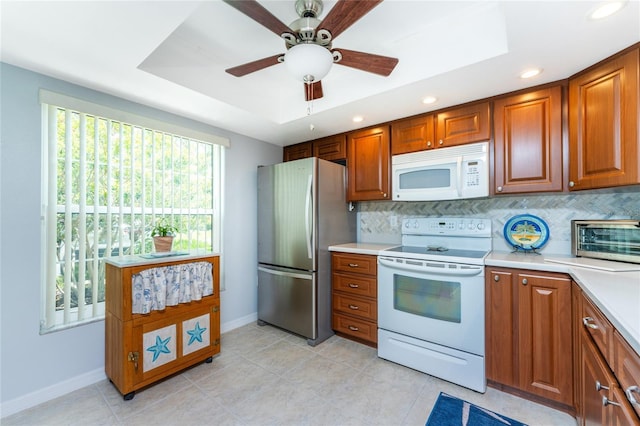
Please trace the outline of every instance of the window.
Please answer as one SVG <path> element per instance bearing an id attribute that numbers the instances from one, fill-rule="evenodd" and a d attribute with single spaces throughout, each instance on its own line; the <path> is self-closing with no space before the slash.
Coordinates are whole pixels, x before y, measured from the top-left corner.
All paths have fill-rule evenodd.
<path id="1" fill-rule="evenodd" d="M 174 241 L 173 250 L 205 249 L 220 252 L 221 246 L 223 147 L 219 144 L 136 123 L 138 117 L 130 115 L 129 121 L 113 119 L 114 110 L 110 118 L 79 109 L 88 105 L 58 106 L 68 100 L 58 94 L 55 100 L 62 99 L 59 103 L 43 103 L 44 144 L 44 245 L 43 313 L 41 323 L 41 333 L 104 318 L 105 274 L 104 257 L 154 252 L 150 230 L 157 219 L 169 219 L 179 230 Z M 150 123 L 160 127 L 162 123 Z"/>

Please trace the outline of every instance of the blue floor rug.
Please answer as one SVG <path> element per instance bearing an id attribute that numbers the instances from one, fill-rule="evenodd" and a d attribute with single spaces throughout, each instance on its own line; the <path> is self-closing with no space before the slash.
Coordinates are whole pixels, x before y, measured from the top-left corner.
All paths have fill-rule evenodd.
<path id="1" fill-rule="evenodd" d="M 506 425 L 521 426 L 526 426 L 525 424 L 507 417 L 483 408 L 442 392 L 441 391 L 430 414 L 425 426 L 502 426 Z"/>

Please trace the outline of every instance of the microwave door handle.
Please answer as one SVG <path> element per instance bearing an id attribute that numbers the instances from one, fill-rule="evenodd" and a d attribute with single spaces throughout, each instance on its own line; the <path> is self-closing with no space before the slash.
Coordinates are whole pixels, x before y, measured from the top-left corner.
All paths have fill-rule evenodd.
<path id="1" fill-rule="evenodd" d="M 462 163 L 463 158 L 459 155 L 457 158 L 457 183 L 456 188 L 457 186 L 457 192 L 459 197 L 462 197 L 462 180 L 463 176 Z"/>

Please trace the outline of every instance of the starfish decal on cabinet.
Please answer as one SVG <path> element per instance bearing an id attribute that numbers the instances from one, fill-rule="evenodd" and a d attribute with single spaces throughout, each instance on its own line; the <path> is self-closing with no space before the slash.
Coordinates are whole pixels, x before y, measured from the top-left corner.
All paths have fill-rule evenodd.
<path id="1" fill-rule="evenodd" d="M 156 341 L 155 345 L 151 346 L 146 349 L 148 351 L 153 352 L 153 358 L 152 362 L 155 362 L 161 353 L 165 353 L 169 354 L 171 352 L 168 348 L 167 345 L 171 338 L 171 336 L 163 340 L 160 336 L 156 336 Z"/>
<path id="2" fill-rule="evenodd" d="M 208 329 L 206 328 L 201 328 L 199 324 L 199 322 L 197 322 L 193 330 L 186 330 L 190 337 L 189 340 L 188 345 L 191 345 L 194 341 L 202 342 L 202 334 Z"/>

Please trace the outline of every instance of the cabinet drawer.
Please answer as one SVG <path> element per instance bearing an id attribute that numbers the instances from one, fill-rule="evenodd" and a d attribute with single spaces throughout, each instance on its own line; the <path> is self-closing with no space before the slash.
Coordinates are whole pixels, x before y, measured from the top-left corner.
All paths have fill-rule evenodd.
<path id="1" fill-rule="evenodd" d="M 614 358 L 613 369 L 622 389 L 626 394 L 626 399 L 628 399 L 636 413 L 640 416 L 640 357 L 616 331 L 613 338 Z M 633 397 L 636 403 L 631 402 Z"/>
<path id="2" fill-rule="evenodd" d="M 357 297 L 352 297 L 334 293 L 332 298 L 333 308 L 334 310 L 366 319 L 376 321 L 377 319 L 377 305 L 376 301 Z"/>
<path id="3" fill-rule="evenodd" d="M 583 297 L 582 311 L 581 320 L 584 328 L 591 337 L 609 365 L 613 365 L 612 346 L 612 339 L 613 327 L 600 311 L 598 308 L 596 308 L 588 298 Z"/>
<path id="4" fill-rule="evenodd" d="M 377 256 L 368 255 L 350 254 L 334 253 L 332 259 L 332 266 L 334 271 L 338 271 L 347 272 L 377 276 Z"/>
<path id="5" fill-rule="evenodd" d="M 354 295 L 364 296 L 376 298 L 377 296 L 377 281 L 375 277 L 371 277 L 350 275 L 346 275 L 334 273 L 332 277 L 333 289 L 339 291 L 348 293 Z"/>
<path id="6" fill-rule="evenodd" d="M 369 321 L 356 319 L 346 315 L 338 314 L 334 313 L 332 316 L 333 329 L 336 331 L 371 342 L 377 343 L 377 323 Z"/>

